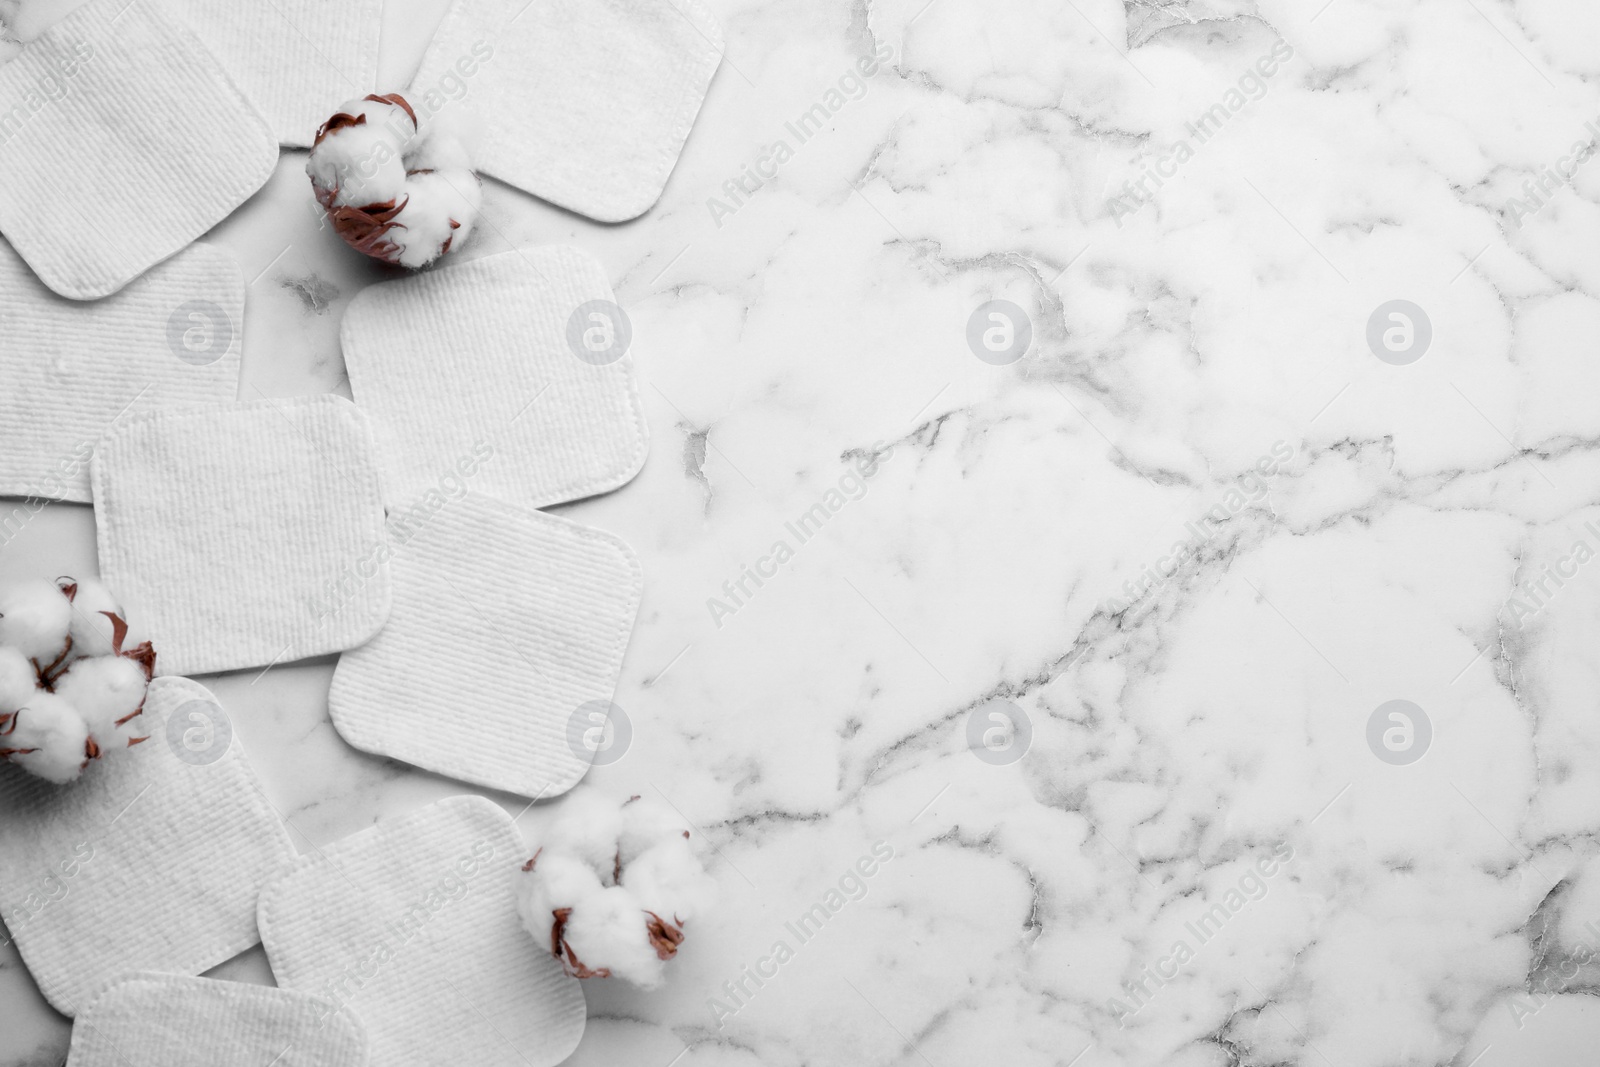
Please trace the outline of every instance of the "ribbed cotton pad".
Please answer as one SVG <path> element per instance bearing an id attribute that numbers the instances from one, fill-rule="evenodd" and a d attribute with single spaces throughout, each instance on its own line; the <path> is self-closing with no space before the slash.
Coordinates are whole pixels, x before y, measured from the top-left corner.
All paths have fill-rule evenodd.
<path id="1" fill-rule="evenodd" d="M 18 57 L 0 68 L 0 231 L 49 288 L 72 299 L 92 299 L 111 294 L 151 267 L 183 249 L 238 207 L 266 182 L 278 161 L 277 143 L 268 124 L 227 77 L 213 55 L 154 0 L 92 0 L 29 43 Z"/>
<path id="2" fill-rule="evenodd" d="M 463 82 L 467 87 L 459 102 L 448 104 L 475 113 L 484 132 L 474 158 L 478 169 L 528 192 L 601 222 L 623 221 L 641 215 L 657 201 L 680 154 L 723 53 L 721 28 L 698 0 L 454 0 L 408 93 L 416 99 L 449 98 L 442 90 Z M 480 61 L 484 42 L 493 53 Z"/>
<path id="3" fill-rule="evenodd" d="M 579 1043 L 585 1024 L 585 1000 L 576 980 L 564 975 L 558 962 L 523 930 L 517 913 L 513 881 L 528 852 L 510 816 L 481 797 L 460 796 L 390 818 L 304 858 L 296 869 L 269 884 L 260 895 L 259 923 L 267 955 L 280 986 L 315 994 L 362 1019 L 370 1036 L 372 1063 L 391 1067 L 550 1067 L 566 1058 Z"/>
<path id="4" fill-rule="evenodd" d="M 88 465 L 97 440 L 120 418 L 146 410 L 234 400 L 237 394 L 245 292 L 243 280 L 232 256 L 218 246 L 196 245 L 155 268 L 115 295 L 90 304 L 73 303 L 46 289 L 6 242 L 0 239 L 0 402 L 0 495 L 83 502 L 92 500 Z"/>
<path id="5" fill-rule="evenodd" d="M 332 1004 L 296 991 L 225 981 L 150 972 L 122 978 L 103 990 L 76 1019 L 66 1067 L 316 1067 L 366 1067 L 368 1042 L 364 1026 L 348 1013 L 334 1014 Z"/>
<path id="6" fill-rule="evenodd" d="M 75 783 L 57 787 L 6 763 L 0 769 L 0 913 L 44 996 L 62 1013 L 75 1015 L 106 982 L 136 971 L 155 970 L 194 975 L 222 963 L 258 942 L 254 910 L 259 890 L 295 856 L 287 833 L 248 765 L 236 735 L 217 727 L 224 719 L 212 694 L 188 678 L 157 678 L 149 688 L 142 717 L 149 740 L 91 763 Z"/>
<path id="7" fill-rule="evenodd" d="M 594 752 L 569 742 L 569 724 L 583 704 L 612 698 L 642 593 L 641 569 L 632 549 L 614 535 L 482 497 L 470 496 L 447 505 L 410 533 L 402 515 L 392 517 L 394 609 L 388 626 L 368 644 L 341 657 L 332 682 L 328 705 L 335 728 L 355 747 L 479 785 L 532 797 L 557 795 L 578 782 L 589 768 Z"/>
<path id="8" fill-rule="evenodd" d="M 344 101 L 375 92 L 383 0 L 164 0 L 175 14 L 193 28 L 238 86 L 266 117 L 281 144 L 309 148 L 319 127 Z"/>
<path id="9" fill-rule="evenodd" d="M 568 330 L 591 322 L 590 314 L 619 314 L 603 269 L 594 259 L 570 247 L 555 246 L 500 254 L 368 287 L 353 300 L 341 325 L 344 356 L 356 403 L 373 417 L 387 505 L 399 507 L 435 487 L 460 459 L 485 442 L 495 450 L 472 479 L 473 490 L 530 507 L 561 503 L 613 489 L 629 481 L 644 464 L 648 435 L 630 354 L 600 365 L 576 355 Z M 619 347 L 627 326 L 610 337 Z"/>
<path id="10" fill-rule="evenodd" d="M 101 575 L 148 634 L 160 654 L 156 668 L 164 674 L 194 674 L 273 665 L 355 647 L 369 639 L 389 617 L 390 587 L 383 513 L 367 418 L 351 403 L 335 395 L 265 400 L 127 418 L 102 440 L 91 464 Z"/>

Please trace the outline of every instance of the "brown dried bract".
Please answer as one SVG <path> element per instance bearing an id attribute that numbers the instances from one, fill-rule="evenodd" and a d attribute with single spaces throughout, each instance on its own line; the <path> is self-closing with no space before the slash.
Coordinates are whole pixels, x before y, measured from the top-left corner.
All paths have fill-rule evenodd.
<path id="1" fill-rule="evenodd" d="M 337 195 L 337 190 L 324 194 L 323 190 L 317 190 L 318 198 L 325 208 L 336 232 L 351 247 L 368 256 L 392 262 L 398 258 L 401 250 L 386 236 L 394 229 L 405 229 L 404 224 L 397 221 L 397 217 L 404 209 L 409 199 L 398 202 L 391 200 L 359 207 L 332 207 L 331 202 Z"/>
<path id="2" fill-rule="evenodd" d="M 338 112 L 333 115 L 319 128 L 314 140 L 314 146 L 319 144 L 330 134 L 346 127 L 365 125 L 366 119 L 364 115 L 356 116 L 342 112 Z"/>
<path id="3" fill-rule="evenodd" d="M 72 651 L 74 643 L 69 633 L 61 652 L 49 665 L 41 667 L 35 659 L 33 663 L 40 687 L 49 692 L 54 692 L 54 683 L 59 677 L 58 672 L 65 662 Z"/>
<path id="4" fill-rule="evenodd" d="M 668 923 L 654 913 L 647 910 L 645 914 L 650 917 L 646 925 L 649 938 L 659 959 L 664 961 L 673 958 L 685 937 L 681 922 Z"/>
<path id="5" fill-rule="evenodd" d="M 14 733 L 19 724 L 22 711 L 28 709 L 21 709 L 15 713 L 0 717 L 0 736 L 8 736 Z M 13 755 L 32 753 L 38 750 L 34 748 L 0 748 L 0 759 L 7 758 Z"/>
<path id="6" fill-rule="evenodd" d="M 419 128 L 419 124 L 415 111 L 403 95 L 396 93 L 389 94 L 368 94 L 364 99 L 370 102 L 382 102 L 397 106 L 404 110 L 413 123 L 414 129 Z"/>

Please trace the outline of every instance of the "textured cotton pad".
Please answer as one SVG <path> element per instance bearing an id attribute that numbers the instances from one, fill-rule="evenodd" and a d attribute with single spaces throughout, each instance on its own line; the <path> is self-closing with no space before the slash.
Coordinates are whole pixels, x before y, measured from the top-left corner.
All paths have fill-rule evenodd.
<path id="1" fill-rule="evenodd" d="M 613 489 L 632 479 L 644 462 L 648 439 L 630 355 L 600 365 L 577 356 L 568 329 L 587 325 L 592 314 L 620 315 L 603 270 L 593 259 L 575 249 L 558 246 L 501 254 L 370 287 L 354 298 L 341 325 L 344 355 L 356 403 L 373 417 L 388 504 L 395 508 L 437 488 L 461 459 L 486 442 L 495 452 L 471 479 L 475 491 L 531 507 L 561 503 Z M 619 347 L 628 327 L 610 337 Z"/>
<path id="2" fill-rule="evenodd" d="M 161 674 L 196 674 L 270 665 L 351 648 L 371 638 L 389 615 L 390 588 L 382 508 L 367 419 L 352 403 L 334 395 L 284 400 L 265 400 L 128 418 L 102 440 L 91 464 L 101 575 L 155 644 Z"/>
<path id="3" fill-rule="evenodd" d="M 365 1027 L 347 1013 L 335 1015 L 331 1004 L 305 994 L 277 988 L 158 973 L 142 973 L 118 980 L 102 991 L 76 1018 L 66 1067 L 216 1067 L 221 1063 L 254 1067 L 364 1067 L 368 1063 Z"/>
<path id="4" fill-rule="evenodd" d="M 590 749 L 568 743 L 569 722 L 585 703 L 612 698 L 642 591 L 641 568 L 632 550 L 617 537 L 555 517 L 471 495 L 439 510 L 406 541 L 403 515 L 392 521 L 398 544 L 391 565 L 395 588 L 394 612 L 387 627 L 368 644 L 341 657 L 329 696 L 330 714 L 339 733 L 353 746 L 485 787 L 536 797 L 556 795 L 580 781 L 594 756 Z"/>
<path id="5" fill-rule="evenodd" d="M 88 305 L 71 302 L 47 290 L 4 240 L 0 242 L 0 381 L 0 495 L 84 502 L 91 501 L 89 462 L 96 441 L 121 417 L 153 408 L 233 400 L 237 394 L 245 288 L 234 259 L 220 248 L 198 244 L 147 273 L 118 294 Z"/>
<path id="6" fill-rule="evenodd" d="M 371 1062 L 389 1067 L 549 1067 L 563 1060 L 579 1043 L 585 1024 L 585 1002 L 577 981 L 564 975 L 558 962 L 521 928 L 512 885 L 527 851 L 511 818 L 490 800 L 462 795 L 392 818 L 305 857 L 298 868 L 267 885 L 260 898 L 259 923 L 266 952 L 279 985 L 316 995 L 361 1018 L 371 1036 Z"/>
<path id="7" fill-rule="evenodd" d="M 0 769 L 0 913 L 44 996 L 59 1010 L 72 1016 L 108 981 L 142 969 L 198 975 L 256 944 L 255 905 L 260 888 L 295 855 L 283 824 L 266 799 L 213 696 L 189 679 L 165 678 L 151 683 L 142 716 L 149 739 L 127 750 L 108 754 L 89 766 L 75 784 L 55 786 L 6 763 Z"/>
<path id="8" fill-rule="evenodd" d="M 277 164 L 277 143 L 267 123 L 224 74 L 216 60 L 188 30 L 176 24 L 155 1 L 92 0 L 29 43 L 18 57 L 0 68 L 0 230 L 48 287 L 68 298 L 91 299 L 108 295 L 203 235 L 263 185 Z"/>
<path id="9" fill-rule="evenodd" d="M 197 33 L 236 84 L 266 117 L 281 144 L 309 148 L 319 127 L 345 101 L 375 91 L 383 0 L 165 0 L 171 10 Z"/>
<path id="10" fill-rule="evenodd" d="M 721 29 L 699 0 L 454 0 L 408 94 L 431 109 L 461 107 L 475 114 L 484 132 L 474 158 L 479 171 L 598 221 L 619 222 L 644 214 L 662 194 L 724 52 Z M 447 90 L 463 82 L 468 87 L 457 103 Z M 484 42 L 493 49 L 483 60 Z"/>

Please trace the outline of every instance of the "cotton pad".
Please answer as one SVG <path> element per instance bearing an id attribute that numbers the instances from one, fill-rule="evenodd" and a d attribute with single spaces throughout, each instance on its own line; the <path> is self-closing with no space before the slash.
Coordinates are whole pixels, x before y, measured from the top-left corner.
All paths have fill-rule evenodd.
<path id="1" fill-rule="evenodd" d="M 317 995 L 362 1020 L 371 1038 L 371 1062 L 389 1067 L 552 1067 L 575 1049 L 585 1026 L 585 1002 L 579 986 L 522 931 L 512 888 L 527 851 L 511 817 L 487 799 L 462 795 L 392 818 L 324 848 L 263 889 L 258 919 L 266 952 L 279 985 Z"/>
<path id="2" fill-rule="evenodd" d="M 172 12 L 192 28 L 237 85 L 267 119 L 281 145 L 308 148 L 319 126 L 342 100 L 372 92 L 376 86 L 382 0 L 272 0 L 266 3 L 241 3 L 236 0 L 165 0 Z"/>
<path id="3" fill-rule="evenodd" d="M 126 418 L 100 443 L 91 466 L 102 579 L 118 592 L 159 652 L 158 674 L 197 674 L 271 665 L 356 647 L 377 632 L 389 614 L 390 588 L 383 514 L 367 419 L 354 405 L 338 396 L 327 395 L 286 400 L 264 400 Z"/>
<path id="4" fill-rule="evenodd" d="M 7 387 L 0 391 L 0 495 L 81 502 L 91 501 L 89 459 L 100 436 L 122 417 L 151 409 L 233 400 L 237 394 L 245 292 L 243 281 L 232 255 L 215 246 L 195 245 L 145 274 L 118 294 L 90 304 L 73 303 L 47 290 L 4 240 L 0 242 L 0 377 Z"/>
<path id="5" fill-rule="evenodd" d="M 581 707 L 613 696 L 642 591 L 641 566 L 631 549 L 617 537 L 555 517 L 474 495 L 445 505 L 412 533 L 402 513 L 392 517 L 394 610 L 388 626 L 368 644 L 341 657 L 329 695 L 330 715 L 339 733 L 353 746 L 481 786 L 533 797 L 557 795 L 574 785 L 589 768 L 594 750 L 569 740 L 569 724 Z"/>
<path id="6" fill-rule="evenodd" d="M 474 156 L 479 170 L 580 214 L 605 222 L 625 221 L 644 213 L 658 200 L 685 142 L 724 50 L 721 28 L 699 0 L 473 0 L 454 0 L 408 92 L 430 110 L 463 108 L 484 131 Z"/>
<path id="7" fill-rule="evenodd" d="M 222 963 L 256 943 L 255 904 L 260 888 L 295 855 L 283 824 L 266 799 L 216 701 L 204 687 L 185 678 L 165 678 L 151 683 L 142 716 L 151 728 L 150 740 L 93 765 L 76 783 L 56 787 L 9 765 L 0 765 L 0 913 L 44 996 L 62 1013 L 76 1015 L 103 983 L 135 971 L 154 970 L 194 975 Z"/>
<path id="8" fill-rule="evenodd" d="M 355 402 L 373 417 L 387 505 L 397 507 L 437 487 L 463 457 L 485 442 L 495 453 L 472 479 L 473 490 L 530 507 L 561 503 L 613 489 L 629 481 L 642 466 L 647 449 L 647 433 L 628 344 L 631 331 L 599 263 L 574 248 L 558 246 L 509 252 L 370 287 L 354 298 L 342 323 L 342 344 Z"/>
<path id="9" fill-rule="evenodd" d="M 216 1067 L 220 1064 L 283 1067 L 366 1067 L 368 1039 L 363 1025 L 348 1013 L 334 1014 L 332 1005 L 305 994 L 277 988 L 149 972 L 121 978 L 101 991 L 76 1019 L 66 1067 Z"/>
<path id="10" fill-rule="evenodd" d="M 190 31 L 174 22 L 157 2 L 92 0 L 30 42 L 17 58 L 0 68 L 0 231 L 47 286 L 63 296 L 82 300 L 107 296 L 211 229 L 265 183 L 277 163 L 277 144 L 269 126 Z"/>

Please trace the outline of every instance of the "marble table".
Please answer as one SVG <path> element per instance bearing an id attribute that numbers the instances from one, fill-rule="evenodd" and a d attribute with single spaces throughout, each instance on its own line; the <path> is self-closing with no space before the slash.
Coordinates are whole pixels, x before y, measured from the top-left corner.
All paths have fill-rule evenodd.
<path id="1" fill-rule="evenodd" d="M 563 241 L 599 256 L 631 318 L 654 448 L 641 477 L 620 491 L 560 511 L 627 537 L 643 558 L 647 590 L 617 699 L 633 723 L 630 747 L 589 779 L 607 791 L 663 797 L 698 828 L 723 894 L 719 919 L 698 925 L 659 992 L 588 982 L 589 1032 L 572 1063 L 688 1067 L 821 1064 L 1296 1065 L 1580 1064 L 1600 1037 L 1600 846 L 1600 402 L 1600 164 L 1588 165 L 1600 117 L 1600 16 L 1574 0 L 837 0 L 802 4 L 708 0 L 727 31 L 728 55 L 663 201 L 634 224 L 598 226 L 489 181 L 485 224 L 462 256 Z M 317 229 L 300 153 L 286 152 L 273 182 L 208 238 L 237 254 L 250 284 L 241 395 L 348 394 L 336 329 L 352 296 L 383 276 Z M 302 851 L 468 787 L 351 750 L 329 726 L 327 659 L 202 680 L 219 695 Z M 61 1064 L 69 1036 L 8 946 L 0 951 L 0 1066 Z M 95 529 L 89 508 L 53 505 L 7 537 L 0 577 L 92 571 Z M 385 84 L 403 86 L 444 4 L 389 0 L 383 41 Z M 227 979 L 272 981 L 259 948 L 220 969 Z M 520 817 L 531 838 L 556 807 L 545 801 Z"/>

